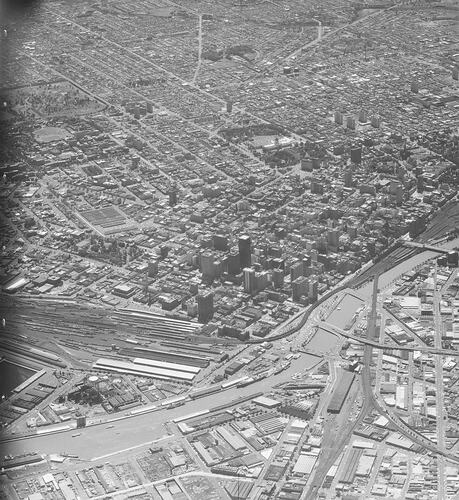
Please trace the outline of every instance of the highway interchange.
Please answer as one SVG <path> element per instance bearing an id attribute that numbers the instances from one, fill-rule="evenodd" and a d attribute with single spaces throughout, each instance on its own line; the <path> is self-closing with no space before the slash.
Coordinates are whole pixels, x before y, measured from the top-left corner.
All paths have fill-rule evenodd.
<path id="1" fill-rule="evenodd" d="M 75 430 L 71 429 L 55 433 L 12 438 L 3 441 L 2 446 L 7 452 L 13 455 L 29 452 L 38 452 L 42 454 L 64 453 L 76 455 L 82 460 L 95 462 L 104 460 L 113 455 L 121 455 L 133 449 L 141 448 L 156 440 L 165 439 L 169 435 L 165 426 L 175 418 L 231 401 L 241 396 L 249 396 L 261 391 L 267 394 L 277 385 L 291 380 L 292 375 L 304 370 L 304 362 L 301 355 L 283 372 L 242 388 L 230 388 L 216 395 L 210 395 L 197 400 L 186 401 L 184 405 L 170 409 L 162 409 L 133 416 L 125 415 L 110 424 L 106 422 L 79 430 L 80 435 L 74 437 Z M 356 394 L 361 394 L 362 402 L 358 418 L 346 427 L 346 431 L 337 442 L 335 447 L 321 454 L 320 462 L 315 474 L 309 484 L 311 494 L 318 490 L 328 470 L 342 451 L 354 429 L 372 409 L 385 416 L 402 435 L 426 449 L 448 459 L 458 461 L 455 456 L 445 450 L 443 438 L 444 434 L 443 423 L 438 423 L 438 444 L 433 443 L 414 431 L 388 408 L 373 392 L 373 384 L 370 371 L 373 363 L 374 347 L 378 345 L 378 340 L 375 336 L 377 317 L 379 307 L 377 289 L 381 292 L 402 274 L 437 255 L 431 251 L 424 251 L 382 274 L 374 281 L 365 285 L 355 292 L 365 301 L 371 312 L 368 324 L 362 373 L 359 378 L 361 386 Z M 299 350 L 318 325 L 327 326 L 336 334 L 343 334 L 343 330 L 323 322 L 324 314 L 330 312 L 340 299 L 332 296 L 312 312 L 304 326 L 286 340 L 274 341 L 277 347 L 285 349 Z M 332 375 L 340 362 L 338 350 L 347 337 L 338 337 L 335 345 L 325 347 L 322 353 L 314 352 L 330 362 Z M 329 384 L 320 402 L 318 415 L 326 416 L 326 406 L 331 395 L 332 384 Z M 442 395 L 441 377 L 437 376 L 437 394 Z M 434 352 L 439 349 L 438 341 L 433 348 L 424 347 Z M 447 247 L 452 247 L 457 241 L 448 242 Z M 352 331 L 347 331 L 348 337 L 352 337 Z M 306 489 L 303 498 L 309 498 Z M 346 292 L 340 291 L 338 296 L 343 296 Z M 446 463 L 442 457 L 440 464 Z M 303 351 L 308 352 L 307 344 Z"/>

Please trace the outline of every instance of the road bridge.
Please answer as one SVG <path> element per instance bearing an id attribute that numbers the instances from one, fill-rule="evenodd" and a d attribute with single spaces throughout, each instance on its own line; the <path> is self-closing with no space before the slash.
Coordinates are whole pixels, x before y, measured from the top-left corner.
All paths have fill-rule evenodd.
<path id="1" fill-rule="evenodd" d="M 419 249 L 432 251 L 443 254 L 448 254 L 449 250 L 436 246 L 424 243 L 416 242 L 407 240 L 402 243 L 402 245 L 406 247 L 419 248 Z"/>

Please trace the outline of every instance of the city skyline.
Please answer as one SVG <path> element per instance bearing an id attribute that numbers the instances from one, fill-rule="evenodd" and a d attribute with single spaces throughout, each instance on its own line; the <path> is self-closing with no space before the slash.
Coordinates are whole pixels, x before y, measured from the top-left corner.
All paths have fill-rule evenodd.
<path id="1" fill-rule="evenodd" d="M 130 499 L 178 500 L 459 499 L 459 440 L 457 384 L 459 377 L 459 177 L 458 10 L 450 0 L 370 2 L 289 0 L 99 0 L 89 1 L 43 0 L 0 4 L 1 255 L 0 348 L 0 498 L 23 500 Z"/>

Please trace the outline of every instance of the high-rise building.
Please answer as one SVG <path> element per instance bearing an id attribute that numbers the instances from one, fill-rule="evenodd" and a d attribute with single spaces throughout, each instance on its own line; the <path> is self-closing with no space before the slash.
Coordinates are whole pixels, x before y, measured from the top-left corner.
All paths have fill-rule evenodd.
<path id="1" fill-rule="evenodd" d="M 177 204 L 177 191 L 175 188 L 171 188 L 168 193 L 169 199 L 169 206 L 173 207 L 174 206 Z"/>
<path id="2" fill-rule="evenodd" d="M 254 293 L 256 290 L 256 274 L 254 269 L 250 268 L 244 268 L 243 272 L 244 276 L 244 288 L 245 292 L 250 293 Z"/>
<path id="3" fill-rule="evenodd" d="M 220 277 L 223 272 L 223 264 L 221 260 L 214 260 L 213 265 L 213 276 L 216 277 Z"/>
<path id="4" fill-rule="evenodd" d="M 344 173 L 344 186 L 347 187 L 352 187 L 353 185 L 353 174 L 351 169 L 347 169 Z"/>
<path id="5" fill-rule="evenodd" d="M 273 258 L 271 262 L 273 267 L 271 268 L 284 270 L 285 268 L 285 260 L 279 257 L 275 257 L 277 258 Z"/>
<path id="6" fill-rule="evenodd" d="M 163 259 L 167 258 L 170 248 L 166 245 L 162 245 L 160 248 L 160 257 Z"/>
<path id="7" fill-rule="evenodd" d="M 256 273 L 255 277 L 256 281 L 256 291 L 260 291 L 265 289 L 269 284 L 270 280 L 270 273 L 267 271 L 261 271 L 260 273 Z"/>
<path id="8" fill-rule="evenodd" d="M 315 158 L 311 158 L 312 166 L 313 170 L 320 169 L 321 163 L 320 159 L 313 157 Z"/>
<path id="9" fill-rule="evenodd" d="M 232 111 L 233 106 L 232 101 L 229 101 L 229 99 L 226 103 L 226 109 L 227 113 L 231 113 Z"/>
<path id="10" fill-rule="evenodd" d="M 339 234 L 338 230 L 334 229 L 327 231 L 327 242 L 328 246 L 335 247 L 336 249 L 339 245 Z"/>
<path id="11" fill-rule="evenodd" d="M 346 120 L 346 128 L 351 130 L 355 130 L 356 126 L 355 125 L 355 121 L 354 117 L 350 116 L 348 116 Z"/>
<path id="12" fill-rule="evenodd" d="M 351 162 L 356 164 L 360 164 L 362 159 L 362 148 L 360 147 L 353 147 L 350 152 L 351 156 Z"/>
<path id="13" fill-rule="evenodd" d="M 281 269 L 277 268 L 272 271 L 272 282 L 275 288 L 280 288 L 283 286 L 284 282 L 284 271 Z"/>
<path id="14" fill-rule="evenodd" d="M 209 291 L 199 293 L 197 296 L 198 312 L 198 321 L 202 323 L 206 323 L 213 317 L 214 311 L 213 299 L 214 297 L 213 293 Z"/>
<path id="15" fill-rule="evenodd" d="M 343 115 L 340 111 L 336 110 L 334 114 L 334 119 L 335 123 L 339 125 L 343 125 Z"/>
<path id="16" fill-rule="evenodd" d="M 424 190 L 424 179 L 422 175 L 418 177 L 417 176 L 416 182 L 417 180 L 417 192 L 422 193 Z"/>
<path id="17" fill-rule="evenodd" d="M 205 252 L 200 255 L 200 269 L 203 275 L 207 277 L 213 278 L 214 276 L 214 258 L 213 254 L 208 252 Z"/>
<path id="18" fill-rule="evenodd" d="M 362 110 L 359 113 L 359 122 L 364 123 L 368 122 L 367 121 L 367 115 L 366 111 Z"/>
<path id="19" fill-rule="evenodd" d="M 214 249 L 223 251 L 227 251 L 228 249 L 228 237 L 220 234 L 216 234 L 218 235 L 213 235 L 213 245 Z"/>
<path id="20" fill-rule="evenodd" d="M 379 128 L 380 126 L 380 117 L 378 116 L 372 116 L 371 120 L 371 124 L 373 128 Z"/>
<path id="21" fill-rule="evenodd" d="M 240 257 L 238 252 L 234 250 L 232 250 L 227 257 L 226 262 L 227 270 L 228 274 L 233 275 L 233 276 L 239 274 L 241 270 L 240 263 Z"/>
<path id="22" fill-rule="evenodd" d="M 308 298 L 312 301 L 316 301 L 318 297 L 318 282 L 316 278 L 310 277 L 309 280 Z"/>
<path id="23" fill-rule="evenodd" d="M 308 296 L 309 284 L 309 279 L 306 277 L 302 276 L 293 281 L 292 284 L 292 299 L 295 301 L 299 301 L 302 296 Z"/>
<path id="24" fill-rule="evenodd" d="M 323 194 L 324 192 L 323 184 L 317 180 L 316 179 L 312 179 L 314 180 L 311 180 L 311 193 L 316 194 Z"/>
<path id="25" fill-rule="evenodd" d="M 311 253 L 310 251 L 311 257 L 311 263 L 317 263 L 318 259 L 318 253 L 316 249 L 311 249 Z"/>
<path id="26" fill-rule="evenodd" d="M 456 251 L 449 251 L 447 255 L 447 262 L 449 267 L 458 267 L 459 263 L 459 253 Z"/>
<path id="27" fill-rule="evenodd" d="M 240 260 L 240 268 L 247 268 L 251 266 L 251 252 L 252 254 L 251 245 L 251 238 L 247 235 L 242 235 L 239 239 L 238 243 Z"/>
<path id="28" fill-rule="evenodd" d="M 402 184 L 398 181 L 393 180 L 390 184 L 390 193 L 391 195 L 394 199 L 396 204 L 399 205 L 402 203 L 403 199 L 403 188 Z"/>
<path id="29" fill-rule="evenodd" d="M 149 261 L 148 265 L 148 269 L 147 273 L 149 278 L 156 276 L 158 273 L 158 262 L 156 261 Z"/>
<path id="30" fill-rule="evenodd" d="M 299 261 L 294 263 L 293 263 L 290 268 L 290 274 L 291 282 L 295 281 L 297 279 L 302 276 L 304 271 L 303 266 L 303 261 Z"/>
<path id="31" fill-rule="evenodd" d="M 420 92 L 419 91 L 419 85 L 416 81 L 412 81 L 410 87 L 411 92 L 416 93 Z"/>
<path id="32" fill-rule="evenodd" d="M 301 170 L 306 171 L 312 171 L 313 169 L 313 167 L 311 158 L 307 157 L 301 159 Z"/>
<path id="33" fill-rule="evenodd" d="M 452 70 L 452 78 L 457 81 L 459 80 L 459 67 L 454 67 Z"/>
<path id="34" fill-rule="evenodd" d="M 304 269 L 309 266 L 310 266 L 311 262 L 311 257 L 310 255 L 305 253 L 305 254 L 302 255 L 303 269 L 303 275 L 304 273 Z"/>

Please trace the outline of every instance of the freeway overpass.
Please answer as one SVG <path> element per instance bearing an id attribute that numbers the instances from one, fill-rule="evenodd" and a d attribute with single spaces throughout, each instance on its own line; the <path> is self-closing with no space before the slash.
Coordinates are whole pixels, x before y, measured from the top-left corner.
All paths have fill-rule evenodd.
<path id="1" fill-rule="evenodd" d="M 350 340 L 364 344 L 377 349 L 393 350 L 426 352 L 426 353 L 442 355 L 444 356 L 459 357 L 459 351 L 445 349 L 441 349 L 428 346 L 403 346 L 396 344 L 381 344 L 368 338 L 358 337 L 352 335 L 337 327 L 326 322 L 322 322 L 318 324 L 319 328 L 323 329 L 331 333 L 345 337 Z"/>
<path id="2" fill-rule="evenodd" d="M 444 254 L 448 254 L 450 250 L 440 247 L 424 243 L 415 242 L 415 241 L 404 240 L 402 244 L 402 245 L 406 247 L 417 248 L 424 250 L 429 250 L 435 252 Z"/>

